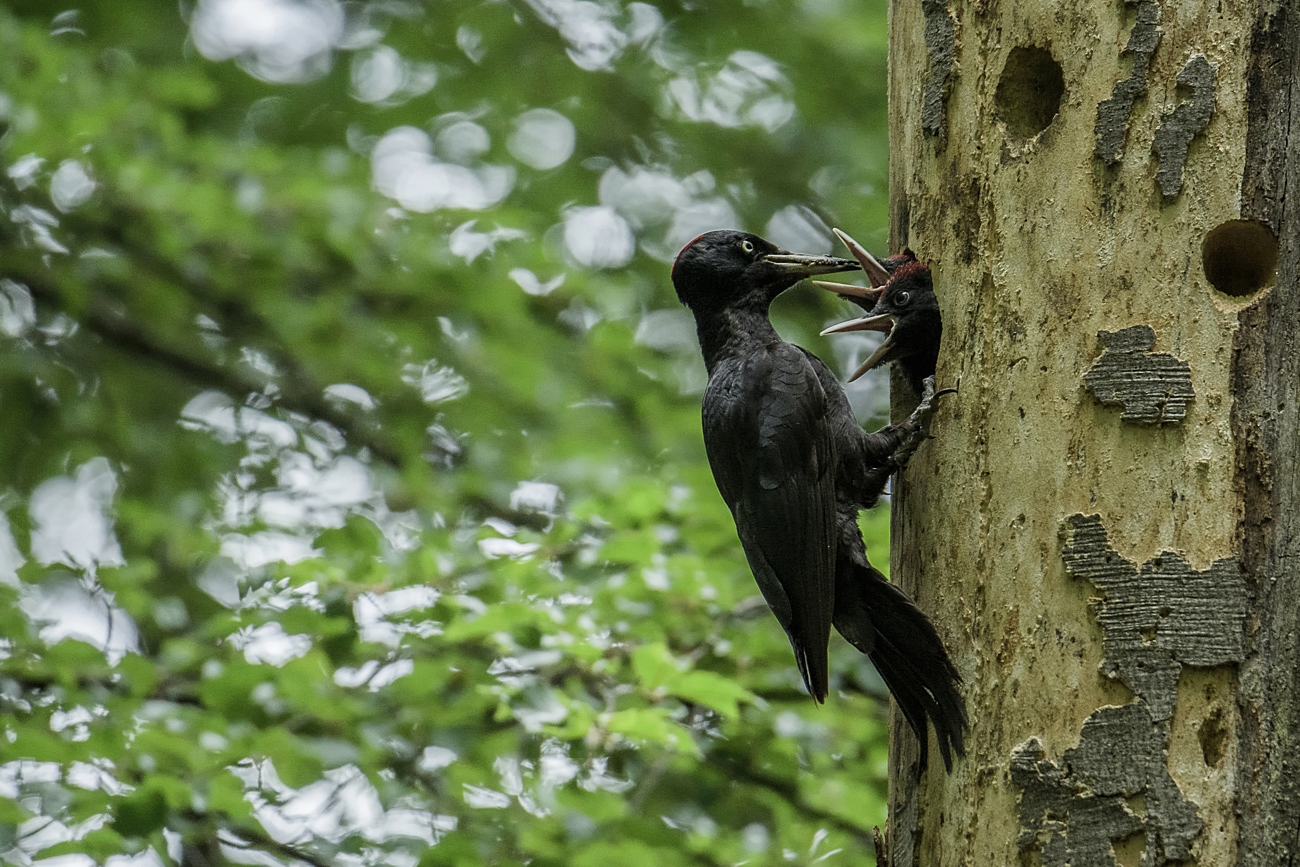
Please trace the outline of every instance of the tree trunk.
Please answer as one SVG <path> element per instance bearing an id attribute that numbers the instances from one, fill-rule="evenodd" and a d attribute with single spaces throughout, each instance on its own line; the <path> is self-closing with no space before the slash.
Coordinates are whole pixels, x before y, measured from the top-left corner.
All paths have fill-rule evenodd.
<path id="1" fill-rule="evenodd" d="M 895 496 L 893 574 L 934 618 L 963 674 L 971 724 L 967 755 L 948 777 L 937 762 L 916 782 L 916 741 L 895 714 L 891 755 L 891 865 L 1278 865 L 1300 856 L 1300 339 L 1297 189 L 1300 154 L 1300 20 L 1283 5 L 1119 0 L 1051 4 L 909 0 L 891 4 L 891 240 L 931 262 L 946 324 L 937 384 L 961 389 L 941 402 L 933 440 L 915 458 Z"/>

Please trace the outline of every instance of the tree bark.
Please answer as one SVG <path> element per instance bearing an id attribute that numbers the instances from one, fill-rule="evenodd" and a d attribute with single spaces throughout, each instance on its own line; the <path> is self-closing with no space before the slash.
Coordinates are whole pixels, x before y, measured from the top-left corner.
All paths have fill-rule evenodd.
<path id="1" fill-rule="evenodd" d="M 1237 805 L 1240 822 L 1238 863 L 1244 865 L 1294 865 L 1300 857 L 1300 592 L 1300 341 L 1296 340 L 1300 314 L 1300 104 L 1300 18 L 1286 4 L 1267 4 L 1255 14 L 1247 83 L 1248 114 L 1246 166 L 1242 184 L 1242 214 L 1268 224 L 1279 236 L 1281 251 L 1276 288 L 1242 312 L 1235 344 L 1233 428 L 1243 512 L 1241 539 L 1243 561 L 1252 584 L 1254 606 L 1249 624 L 1252 651 L 1242 668 L 1239 701 L 1241 712 Z"/>
<path id="2" fill-rule="evenodd" d="M 892 574 L 934 618 L 965 679 L 971 726 L 967 757 L 947 776 L 936 762 L 917 780 L 915 740 L 896 713 L 892 729 L 890 846 L 892 865 L 1274 865 L 1300 863 L 1300 556 L 1300 223 L 1299 121 L 1291 99 L 1300 75 L 1300 19 L 1278 3 L 1176 4 L 1154 0 L 1046 4 L 913 0 L 890 5 L 891 240 L 931 263 L 946 325 L 937 384 L 960 389 L 942 401 L 933 439 L 913 460 L 894 497 Z"/>

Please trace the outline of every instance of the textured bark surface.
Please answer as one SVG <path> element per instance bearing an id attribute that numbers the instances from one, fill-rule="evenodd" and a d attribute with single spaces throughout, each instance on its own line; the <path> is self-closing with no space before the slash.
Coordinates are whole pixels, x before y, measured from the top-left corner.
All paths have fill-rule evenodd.
<path id="1" fill-rule="evenodd" d="M 1148 326 L 1133 326 L 1117 332 L 1101 331 L 1098 335 L 1104 351 L 1083 377 L 1084 384 L 1097 400 L 1105 404 L 1122 406 L 1121 421 L 1150 424 L 1180 423 L 1185 418 L 1187 404 L 1194 398 L 1190 365 L 1168 354 L 1151 352 L 1155 339 L 1154 331 Z"/>
<path id="2" fill-rule="evenodd" d="M 955 54 L 929 37 L 941 10 L 908 1 L 891 4 L 891 230 L 894 249 L 907 244 L 931 264 L 946 324 L 937 385 L 961 389 L 941 405 L 933 440 L 916 456 L 895 496 L 893 575 L 934 618 L 964 676 L 972 724 L 967 756 L 948 777 L 937 763 L 915 782 L 916 743 L 897 718 L 891 755 L 891 866 L 1039 865 L 1300 864 L 1297 731 L 1300 726 L 1300 339 L 1298 213 L 1286 207 L 1300 154 L 1300 122 L 1291 123 L 1290 87 L 1297 80 L 1296 21 L 1255 3 L 1179 4 L 1142 0 L 1058 4 L 947 0 Z M 1216 262 L 1201 261 L 1207 233 L 1240 218 L 1260 221 L 1282 240 L 1276 280 L 1255 235 L 1229 232 L 1211 246 Z M 933 107 L 933 65 L 946 80 L 943 112 Z"/>
<path id="3" fill-rule="evenodd" d="M 1300 16 L 1292 5 L 1265 3 L 1252 24 L 1251 58 L 1248 73 L 1249 120 L 1247 158 L 1241 196 L 1242 216 L 1262 221 L 1277 233 L 1281 249 L 1276 287 L 1260 302 L 1241 311 L 1235 347 L 1233 430 L 1237 448 L 1238 478 L 1244 509 L 1240 540 L 1242 556 L 1256 599 L 1249 627 L 1253 652 L 1242 668 L 1239 701 L 1242 722 L 1237 767 L 1240 840 L 1237 864 L 1253 867 L 1300 864 L 1300 336 L 1300 42 Z"/>

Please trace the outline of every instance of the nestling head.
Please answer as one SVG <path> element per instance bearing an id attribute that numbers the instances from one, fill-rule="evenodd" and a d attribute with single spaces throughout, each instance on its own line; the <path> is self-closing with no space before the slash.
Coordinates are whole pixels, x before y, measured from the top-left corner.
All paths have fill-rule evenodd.
<path id="1" fill-rule="evenodd" d="M 895 361 L 901 361 L 914 384 L 934 373 L 942 331 L 941 315 L 930 269 L 909 250 L 883 260 L 878 260 L 845 234 L 835 231 L 861 263 L 869 278 L 871 287 L 862 287 L 820 282 L 816 284 L 850 300 L 867 311 L 866 315 L 828 328 L 822 334 L 869 330 L 886 333 L 886 339 L 848 380 L 853 381 L 876 366 Z"/>

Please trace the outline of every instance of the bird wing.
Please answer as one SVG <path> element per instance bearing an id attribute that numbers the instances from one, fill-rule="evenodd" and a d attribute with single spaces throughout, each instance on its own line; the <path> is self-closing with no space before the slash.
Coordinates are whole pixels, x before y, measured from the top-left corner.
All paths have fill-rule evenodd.
<path id="1" fill-rule="evenodd" d="M 834 599 L 835 547 L 835 444 L 827 414 L 827 397 L 814 369 L 796 346 L 775 344 L 716 369 L 704 398 L 704 437 L 709 460 L 720 492 L 732 511 L 746 556 L 762 593 L 792 642 L 801 673 L 810 692 L 821 702 L 828 691 L 827 650 Z"/>

